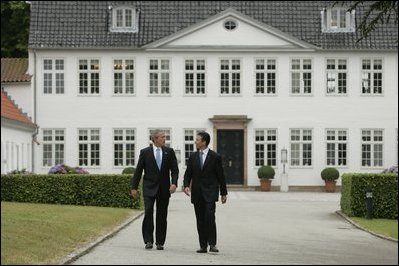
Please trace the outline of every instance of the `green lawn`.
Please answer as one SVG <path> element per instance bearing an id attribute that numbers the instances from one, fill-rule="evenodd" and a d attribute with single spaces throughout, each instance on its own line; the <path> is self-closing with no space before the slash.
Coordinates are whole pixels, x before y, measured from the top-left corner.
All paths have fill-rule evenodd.
<path id="1" fill-rule="evenodd" d="M 382 219 L 368 219 L 356 217 L 351 217 L 351 219 L 364 228 L 365 228 L 375 233 L 391 237 L 392 238 L 398 239 L 398 220 Z"/>
<path id="2" fill-rule="evenodd" d="M 107 232 L 124 221 L 128 217 L 138 212 L 137 210 L 118 208 L 62 205 L 37 204 L 25 203 L 1 202 L 1 264 L 54 264 L 77 248 L 92 241 L 102 234 Z"/>

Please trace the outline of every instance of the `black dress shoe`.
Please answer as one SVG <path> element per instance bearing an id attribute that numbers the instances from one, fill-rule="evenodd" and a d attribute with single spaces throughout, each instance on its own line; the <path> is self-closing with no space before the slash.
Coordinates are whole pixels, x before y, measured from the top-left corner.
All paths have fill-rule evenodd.
<path id="1" fill-rule="evenodd" d="M 162 244 L 157 244 L 156 247 L 157 245 L 157 250 L 164 250 L 164 248 Z"/>
<path id="2" fill-rule="evenodd" d="M 209 252 L 219 252 L 219 251 L 215 245 L 210 245 Z"/>
<path id="3" fill-rule="evenodd" d="M 145 246 L 145 249 L 152 249 L 153 248 L 153 244 L 151 242 L 147 242 Z"/>
<path id="4" fill-rule="evenodd" d="M 205 248 L 201 248 L 196 251 L 198 253 L 207 253 L 207 249 Z"/>

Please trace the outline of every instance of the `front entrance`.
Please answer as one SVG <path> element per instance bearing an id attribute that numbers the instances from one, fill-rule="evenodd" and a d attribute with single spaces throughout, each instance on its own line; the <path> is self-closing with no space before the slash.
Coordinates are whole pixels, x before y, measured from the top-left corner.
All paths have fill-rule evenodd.
<path id="1" fill-rule="evenodd" d="M 226 184 L 243 185 L 244 183 L 244 130 L 234 130 L 218 129 L 217 132 L 217 151 L 222 157 L 222 161 L 224 172 L 226 179 Z"/>

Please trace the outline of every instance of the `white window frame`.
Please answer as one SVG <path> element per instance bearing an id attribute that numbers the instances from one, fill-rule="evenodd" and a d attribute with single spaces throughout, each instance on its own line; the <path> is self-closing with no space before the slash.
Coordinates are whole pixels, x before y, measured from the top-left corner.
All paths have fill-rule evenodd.
<path id="1" fill-rule="evenodd" d="M 348 76 L 349 71 L 348 70 L 348 59 L 344 58 L 327 58 L 326 61 L 326 76 L 325 74 L 326 80 L 326 88 L 325 92 L 327 96 L 347 96 L 348 94 L 349 77 Z M 339 76 L 340 74 L 344 74 L 346 75 L 345 82 L 346 86 L 345 87 L 345 93 L 339 92 L 339 80 L 340 82 Z M 335 75 L 334 81 L 335 83 L 334 91 L 332 92 L 329 91 L 329 74 L 331 74 Z M 333 61 L 332 60 L 334 61 L 334 69 L 328 69 L 329 65 L 329 61 Z M 341 67 L 340 61 L 345 61 L 345 65 L 346 69 L 339 69 L 340 65 Z"/>
<path id="2" fill-rule="evenodd" d="M 43 146 L 42 150 L 41 163 L 42 167 L 47 168 L 48 168 L 52 167 L 56 165 L 65 163 L 66 141 L 65 142 L 66 136 L 66 129 L 60 128 L 45 128 L 43 129 L 42 130 L 42 142 Z M 49 145 L 51 149 L 51 157 L 50 155 L 51 164 L 47 166 L 44 162 L 45 150 L 45 146 L 46 146 Z M 46 137 L 45 132 L 47 131 L 51 133 L 51 140 L 47 140 L 45 139 Z M 62 159 L 57 158 L 56 160 L 56 157 L 57 152 L 62 154 Z M 57 150 L 58 145 L 62 145 L 63 146 L 63 150 Z M 63 140 L 55 139 L 60 136 L 64 139 Z"/>
<path id="3" fill-rule="evenodd" d="M 254 63 L 254 72 L 255 74 L 254 79 L 255 83 L 254 84 L 254 91 L 256 96 L 275 96 L 277 95 L 278 87 L 277 83 L 278 79 L 278 72 L 277 59 L 275 58 L 255 58 Z M 274 92 L 268 92 L 269 88 L 268 83 L 269 81 L 268 74 L 274 74 Z M 263 80 L 263 88 L 264 92 L 258 92 L 258 79 L 257 74 L 262 74 L 264 75 Z M 260 61 L 263 60 L 263 69 L 257 69 L 258 63 L 258 61 Z M 274 69 L 269 69 L 269 61 L 274 61 Z"/>
<path id="4" fill-rule="evenodd" d="M 361 159 L 360 164 L 361 168 L 382 169 L 383 169 L 384 165 L 384 143 L 385 137 L 384 130 L 382 129 L 372 129 L 368 128 L 366 129 L 361 129 L 361 137 L 360 135 L 361 144 L 360 153 L 361 151 L 360 158 Z M 363 145 L 370 145 L 370 165 L 363 165 Z M 381 157 L 382 155 L 381 161 L 381 165 L 375 165 L 375 152 L 376 145 L 381 145 Z M 382 141 L 378 141 L 374 140 L 375 135 L 376 131 L 381 131 L 381 133 Z M 367 141 L 363 140 L 363 136 L 365 131 L 370 131 L 370 141 Z"/>
<path id="5" fill-rule="evenodd" d="M 254 167 L 258 168 L 264 165 L 268 165 L 273 166 L 271 167 L 276 168 L 278 164 L 278 130 L 275 128 L 258 128 L 260 129 L 255 129 L 254 134 L 254 140 L 255 148 L 254 146 L 255 156 Z M 257 145 L 263 145 L 263 163 L 258 164 L 258 160 L 257 155 L 258 154 Z M 269 153 L 273 152 L 268 149 L 268 145 L 271 145 L 269 144 L 275 145 L 275 156 L 269 156 Z M 268 138 L 272 136 L 276 137 L 274 141 Z M 263 141 L 262 139 L 258 140 L 258 136 L 263 137 Z M 269 165 L 270 160 L 274 160 L 274 165 L 272 161 Z M 262 158 L 258 159 L 261 160 Z"/>
<path id="6" fill-rule="evenodd" d="M 54 95 L 65 94 L 65 59 L 63 58 L 43 58 L 43 87 L 42 85 L 43 91 L 41 92 L 45 95 L 49 95 L 51 94 Z M 51 84 L 49 89 L 51 90 L 50 92 L 46 92 L 46 88 L 45 87 L 46 83 L 46 79 L 45 76 L 47 75 L 50 74 L 51 76 Z M 50 61 L 51 63 L 51 69 L 45 69 L 46 65 L 47 65 L 45 61 Z M 62 68 L 58 68 L 60 65 L 58 61 L 62 61 Z M 62 77 L 58 76 L 62 74 Z"/>
<path id="7" fill-rule="evenodd" d="M 323 9 L 321 12 L 321 29 L 323 33 L 327 33 L 348 32 L 354 32 L 356 31 L 355 22 L 355 14 L 356 14 L 355 10 L 348 12 L 349 7 L 333 7 L 335 8 L 331 8 Z M 335 26 L 332 25 L 332 12 L 336 12 L 337 16 L 337 25 Z M 341 22 L 342 16 L 342 12 L 345 12 L 345 25 L 343 28 Z"/>
<path id="8" fill-rule="evenodd" d="M 139 10 L 134 7 L 123 6 L 119 6 L 115 7 L 109 6 L 112 10 L 112 15 L 110 31 L 113 32 L 129 32 L 134 33 L 138 32 L 139 12 Z M 127 25 L 127 19 L 126 21 L 127 15 L 127 11 L 131 11 L 131 16 L 130 20 L 132 24 L 131 26 Z M 117 25 L 118 21 L 118 12 L 121 11 L 122 13 L 122 25 Z"/>
<path id="9" fill-rule="evenodd" d="M 314 68 L 313 63 L 313 59 L 311 58 L 290 58 L 290 96 L 313 96 L 314 87 L 315 85 L 313 79 L 314 81 L 313 68 Z M 299 73 L 299 92 L 293 92 L 293 74 L 295 73 Z M 311 83 L 310 88 L 311 92 L 305 92 L 304 74 L 309 74 L 311 75 L 310 82 Z M 311 69 L 304 69 L 304 61 L 309 59 L 310 63 Z M 300 68 L 298 69 L 293 69 L 293 61 L 299 60 L 299 64 Z"/>
<path id="10" fill-rule="evenodd" d="M 205 96 L 207 91 L 207 64 L 206 59 L 200 58 L 188 58 L 184 60 L 184 95 L 187 96 Z M 187 84 L 188 80 L 186 75 L 188 74 L 192 74 L 193 76 L 193 81 L 192 79 L 193 84 L 192 88 L 193 92 L 188 94 L 187 90 L 188 90 Z M 198 76 L 200 75 L 204 75 L 203 86 L 203 92 L 199 92 L 198 85 Z M 193 69 L 186 69 L 187 63 L 187 61 L 193 61 Z M 198 65 L 199 61 L 203 61 L 203 65 L 204 69 L 198 69 Z"/>
<path id="11" fill-rule="evenodd" d="M 326 167 L 333 167 L 346 168 L 350 165 L 348 165 L 349 161 L 349 133 L 348 129 L 327 128 L 325 131 L 325 158 L 324 163 Z M 339 154 L 340 150 L 339 149 L 339 144 L 346 144 L 346 157 L 345 155 L 346 164 L 340 164 L 338 163 L 340 159 Z M 328 144 L 331 144 L 329 143 L 334 144 L 334 154 L 335 154 L 334 158 L 335 164 L 328 164 Z M 335 132 L 334 133 L 334 140 L 330 140 L 328 139 L 328 135 L 329 131 Z M 345 132 L 346 140 L 340 140 L 340 134 L 341 132 Z"/>
<path id="12" fill-rule="evenodd" d="M 133 58 L 126 58 L 124 59 L 116 58 L 114 59 L 113 60 L 113 95 L 116 96 L 135 96 L 136 81 L 135 66 L 135 59 Z M 122 78 L 121 77 L 122 87 L 121 85 L 122 92 L 117 92 L 116 89 L 116 82 L 115 75 L 117 74 L 121 74 Z M 133 91 L 129 92 L 127 89 L 128 75 L 129 75 L 132 74 L 133 78 L 131 86 Z M 131 69 L 127 69 L 128 63 L 127 62 L 132 60 L 132 64 L 128 64 L 134 67 Z"/>
<path id="13" fill-rule="evenodd" d="M 77 159 L 78 159 L 77 163 L 79 167 L 92 168 L 100 168 L 102 160 L 101 159 L 101 129 L 99 128 L 78 128 L 78 148 L 77 146 L 78 154 Z M 87 161 L 88 165 L 86 165 L 80 164 L 81 157 L 80 156 L 81 151 L 79 147 L 80 144 L 86 144 L 87 146 Z M 98 165 L 94 164 L 92 164 L 93 157 L 91 156 L 92 150 L 91 144 L 98 144 L 98 161 L 99 161 Z M 87 131 L 87 135 L 88 139 L 86 140 L 80 140 L 80 131 Z M 93 141 L 92 137 L 97 135 L 92 132 L 94 131 L 98 131 L 98 140 L 94 139 Z"/>
<path id="14" fill-rule="evenodd" d="M 240 58 L 220 58 L 219 61 L 219 96 L 241 96 L 242 94 L 243 81 L 242 68 L 242 61 L 244 61 Z M 228 92 L 222 92 L 222 85 L 221 87 L 222 79 L 222 74 L 227 74 L 228 76 Z M 237 93 L 238 92 L 233 93 L 233 75 L 236 75 L 234 74 L 239 74 L 239 84 L 238 88 L 239 92 Z M 240 69 L 239 70 L 233 69 L 233 61 L 239 61 L 239 65 Z M 222 67 L 222 61 L 228 61 L 228 69 L 221 69 Z"/>
<path id="15" fill-rule="evenodd" d="M 149 96 L 171 96 L 171 87 L 172 89 L 171 80 L 172 75 L 171 70 L 171 63 L 172 63 L 171 59 L 167 58 L 150 58 L 148 61 L 148 92 Z M 157 79 L 156 91 L 152 91 L 152 87 L 151 82 L 152 84 L 151 74 L 157 74 Z M 157 69 L 151 69 L 151 65 L 152 61 L 157 61 Z M 163 86 L 163 82 L 167 82 L 167 92 L 164 92 Z M 162 63 L 167 62 L 168 69 L 163 69 L 164 64 Z M 167 78 L 162 75 L 167 74 Z"/>
<path id="16" fill-rule="evenodd" d="M 113 162 L 112 164 L 114 168 L 131 167 L 135 166 L 136 156 L 136 151 L 135 153 L 136 145 L 136 129 L 134 128 L 114 128 L 112 129 L 113 135 L 112 134 L 113 140 L 113 155 L 112 160 L 113 158 Z M 118 159 L 122 159 L 122 164 L 120 164 L 116 165 L 115 162 L 117 158 L 115 158 L 116 151 L 115 149 L 115 145 L 117 144 L 121 144 L 122 146 L 122 158 L 118 158 Z M 128 151 L 127 149 L 127 145 L 133 145 L 133 149 L 130 151 L 132 154 L 132 160 L 133 160 L 132 164 L 127 164 L 128 159 L 127 155 Z M 122 131 L 121 140 L 117 140 L 116 137 L 116 131 Z M 128 131 L 132 131 L 133 133 L 133 140 L 128 140 Z"/>
<path id="17" fill-rule="evenodd" d="M 361 80 L 360 92 L 362 96 L 383 96 L 384 94 L 384 84 L 385 84 L 384 80 L 385 74 L 384 76 L 384 71 L 385 67 L 384 66 L 384 62 L 383 58 L 361 58 L 360 64 L 361 68 L 361 73 L 360 82 Z M 381 75 L 381 93 L 376 93 L 374 92 L 375 88 L 374 83 L 374 74 L 378 73 L 382 74 Z M 364 92 L 363 86 L 364 82 L 363 78 L 365 74 L 370 74 L 370 82 L 369 86 L 370 92 L 368 93 Z M 364 70 L 363 67 L 363 63 L 366 59 L 370 61 L 370 69 L 368 70 Z M 374 69 L 375 64 L 373 63 L 376 61 L 381 61 L 381 69 Z"/>
<path id="18" fill-rule="evenodd" d="M 290 168 L 312 168 L 314 164 L 313 158 L 314 154 L 314 143 L 313 145 L 314 136 L 313 129 L 309 128 L 290 128 L 289 132 L 290 154 Z M 310 165 L 305 165 L 303 164 L 304 158 L 304 145 L 308 144 L 312 145 L 311 146 L 310 155 L 311 155 L 310 159 L 311 163 Z M 298 155 L 299 164 L 293 164 L 293 155 L 294 149 L 291 147 L 295 144 L 299 145 L 299 157 Z M 299 130 L 299 140 L 292 140 L 292 134 L 294 130 Z M 311 141 L 307 140 L 304 140 L 304 131 L 310 131 L 311 133 Z"/>
<path id="19" fill-rule="evenodd" d="M 80 96 L 100 96 L 101 94 L 101 60 L 98 58 L 82 58 L 78 59 L 78 94 Z M 87 74 L 87 93 L 82 93 L 81 90 L 81 81 L 80 74 Z M 92 85 L 92 78 L 91 74 L 98 74 L 98 93 L 94 92 L 92 92 L 96 87 Z M 87 61 L 87 69 L 80 69 L 81 61 Z M 93 64 L 96 60 L 98 63 L 98 69 L 94 68 L 92 69 Z"/>

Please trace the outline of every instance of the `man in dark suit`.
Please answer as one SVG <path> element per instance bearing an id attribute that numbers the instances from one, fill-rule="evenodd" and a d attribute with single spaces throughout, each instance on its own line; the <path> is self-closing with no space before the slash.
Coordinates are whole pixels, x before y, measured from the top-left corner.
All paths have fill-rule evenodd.
<path id="1" fill-rule="evenodd" d="M 139 198 L 138 187 L 144 169 L 143 186 L 143 192 L 145 212 L 142 228 L 142 233 L 146 249 L 152 249 L 154 240 L 153 234 L 154 230 L 154 221 L 153 216 L 154 204 L 156 201 L 156 234 L 155 243 L 158 250 L 163 250 L 166 237 L 167 225 L 167 217 L 170 194 L 176 191 L 178 176 L 179 173 L 177 161 L 174 150 L 164 146 L 166 138 L 165 133 L 160 130 L 155 130 L 151 136 L 153 144 L 148 147 L 141 150 L 136 170 L 132 178 L 131 187 L 131 193 L 134 199 Z"/>
<path id="2" fill-rule="evenodd" d="M 200 249 L 196 251 L 199 253 L 207 253 L 208 243 L 210 247 L 209 252 L 219 252 L 216 246 L 216 233 L 215 210 L 216 206 L 215 202 L 218 201 L 219 191 L 220 189 L 221 201 L 223 205 L 227 199 L 227 192 L 221 157 L 215 152 L 208 148 L 210 137 L 208 133 L 204 132 L 199 132 L 196 137 L 195 143 L 198 151 L 193 153 L 188 160 L 187 167 L 184 177 L 184 191 L 189 197 L 191 189 L 191 201 L 194 205 L 197 223 L 197 229 L 199 237 Z"/>

